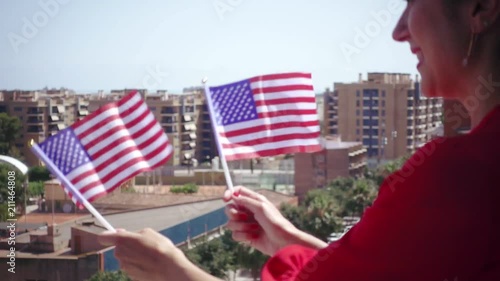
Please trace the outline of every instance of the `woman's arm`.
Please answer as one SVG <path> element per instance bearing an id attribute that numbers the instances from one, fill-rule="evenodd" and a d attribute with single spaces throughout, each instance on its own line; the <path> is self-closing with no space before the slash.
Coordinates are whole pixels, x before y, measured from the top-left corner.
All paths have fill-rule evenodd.
<path id="1" fill-rule="evenodd" d="M 163 281 L 222 281 L 210 275 L 196 266 L 187 259 L 182 251 L 173 245 L 169 239 L 155 231 L 151 229 L 144 229 L 138 233 L 134 233 L 123 230 L 113 233 L 104 233 L 99 236 L 99 242 L 104 245 L 109 246 L 115 246 L 115 256 L 120 262 L 120 267 L 124 271 L 134 280 Z"/>

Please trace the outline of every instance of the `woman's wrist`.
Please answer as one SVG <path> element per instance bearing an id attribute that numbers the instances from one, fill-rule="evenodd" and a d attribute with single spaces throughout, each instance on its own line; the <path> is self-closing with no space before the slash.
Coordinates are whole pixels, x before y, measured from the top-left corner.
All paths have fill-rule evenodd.
<path id="1" fill-rule="evenodd" d="M 328 246 L 329 245 L 325 242 L 311 235 L 300 230 L 294 226 L 292 226 L 292 227 L 286 230 L 288 234 L 286 239 L 285 240 L 286 242 L 284 246 L 295 245 L 299 245 L 314 249 L 322 249 Z"/>

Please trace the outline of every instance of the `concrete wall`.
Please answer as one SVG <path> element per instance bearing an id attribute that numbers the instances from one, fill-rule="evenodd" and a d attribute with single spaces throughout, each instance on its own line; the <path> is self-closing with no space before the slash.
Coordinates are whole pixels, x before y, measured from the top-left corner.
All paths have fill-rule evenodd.
<path id="1" fill-rule="evenodd" d="M 71 238 L 70 242 L 72 251 L 72 253 L 77 255 L 79 254 L 91 252 L 95 252 L 103 249 L 104 247 L 98 242 L 97 238 L 97 234 L 82 230 L 77 227 L 71 227 Z"/>
<path id="2" fill-rule="evenodd" d="M 188 176 L 162 176 L 160 181 L 158 175 L 155 179 L 155 184 L 161 183 L 164 185 L 182 185 L 190 183 L 194 183 L 198 185 L 226 185 L 226 183 L 223 171 L 208 171 L 204 172 L 198 171 L 191 171 L 191 174 Z M 135 179 L 135 185 L 147 185 L 147 176 L 137 176 Z M 149 185 L 153 185 L 153 178 L 149 176 Z"/>

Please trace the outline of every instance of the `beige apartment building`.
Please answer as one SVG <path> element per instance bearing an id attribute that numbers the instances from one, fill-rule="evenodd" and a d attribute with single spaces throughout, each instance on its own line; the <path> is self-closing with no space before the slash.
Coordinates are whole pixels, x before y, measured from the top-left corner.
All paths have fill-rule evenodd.
<path id="1" fill-rule="evenodd" d="M 88 102 L 82 97 L 77 96 L 74 92 L 66 89 L 54 90 L 45 89 L 38 91 L 22 91 L 18 90 L 6 91 L 0 91 L 0 112 L 6 113 L 10 116 L 16 116 L 22 121 L 22 129 L 20 138 L 15 143 L 25 163 L 31 166 L 39 164 L 39 160 L 32 154 L 28 146 L 29 141 L 33 140 L 38 143 L 42 142 L 48 137 L 67 127 L 83 116 L 88 115 Z"/>
<path id="2" fill-rule="evenodd" d="M 45 89 L 38 91 L 0 91 L 0 112 L 4 112 L 11 116 L 17 116 L 21 121 L 23 125 L 21 137 L 15 144 L 24 160 L 29 166 L 38 165 L 39 161 L 31 152 L 27 144 L 31 140 L 39 143 L 78 120 L 108 103 L 118 101 L 132 89 L 114 90 L 106 94 L 102 90 L 95 94 L 77 95 L 72 91 L 66 89 L 56 90 L 49 90 Z M 210 118 L 205 102 L 203 88 L 191 88 L 182 95 L 173 95 L 164 90 L 151 93 L 144 89 L 139 90 L 153 114 L 163 128 L 174 148 L 173 156 L 166 165 L 167 167 L 184 166 L 191 166 L 196 162 L 201 163 L 210 160 L 217 155 L 217 150 L 214 142 Z"/>
<path id="3" fill-rule="evenodd" d="M 426 98 L 420 92 L 420 87 L 418 79 L 412 80 L 409 74 L 389 73 L 368 73 L 368 80 L 363 80 L 361 73 L 358 81 L 353 83 L 334 83 L 334 91 L 327 91 L 324 96 L 324 109 L 325 119 L 323 129 L 325 135 L 339 135 L 344 141 L 361 142 L 367 150 L 368 157 L 372 163 L 399 158 L 413 152 L 417 148 L 429 141 L 431 137 L 429 133 L 441 125 L 442 107 L 442 100 L 435 98 Z"/>
<path id="4" fill-rule="evenodd" d="M 344 142 L 337 136 L 329 136 L 321 139 L 324 150 L 314 153 L 297 153 L 294 157 L 295 166 L 294 181 L 296 194 L 300 200 L 304 199 L 305 194 L 310 190 L 318 188 L 324 188 L 332 181 L 340 177 L 357 177 L 362 176 L 367 165 L 367 149 L 359 142 Z"/>
<path id="5" fill-rule="evenodd" d="M 173 155 L 166 164 L 167 167 L 183 166 L 191 166 L 195 157 L 195 150 L 197 146 L 198 132 L 197 126 L 198 114 L 197 109 L 202 101 L 194 94 L 172 95 L 166 91 L 160 90 L 155 93 L 150 93 L 144 89 L 139 90 L 142 95 L 146 103 L 158 122 L 159 122 L 173 147 Z M 89 109 L 91 113 L 103 105 L 120 99 L 125 95 L 131 92 L 131 88 L 122 90 L 112 90 L 109 94 L 99 93 L 98 95 L 92 96 L 89 102 Z"/>

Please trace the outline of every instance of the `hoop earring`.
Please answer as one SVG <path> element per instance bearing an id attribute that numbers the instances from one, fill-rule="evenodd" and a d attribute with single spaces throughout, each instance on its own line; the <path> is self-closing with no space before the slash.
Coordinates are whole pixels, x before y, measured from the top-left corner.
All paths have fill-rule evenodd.
<path id="1" fill-rule="evenodd" d="M 463 59 L 462 63 L 465 68 L 468 65 L 470 57 L 471 57 L 472 51 L 474 47 L 475 42 L 477 37 L 477 34 L 476 34 L 473 29 L 471 32 L 471 36 L 469 44 L 469 46 L 466 57 Z"/>

